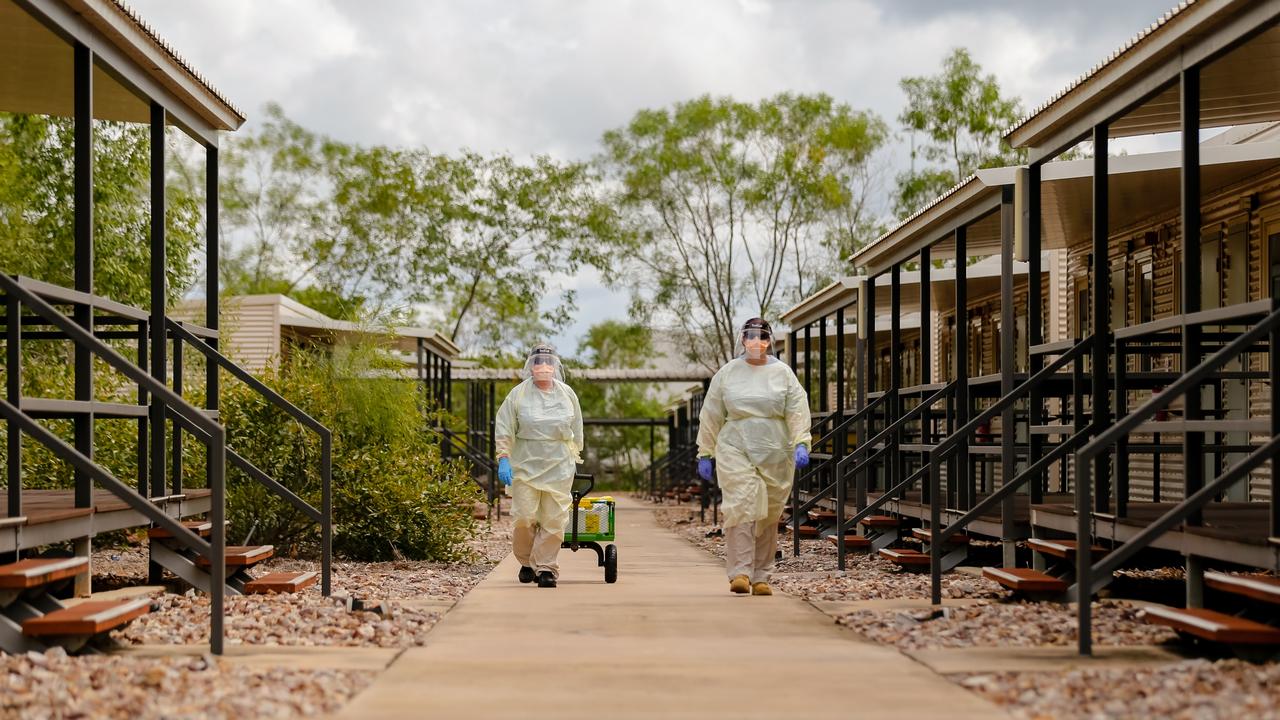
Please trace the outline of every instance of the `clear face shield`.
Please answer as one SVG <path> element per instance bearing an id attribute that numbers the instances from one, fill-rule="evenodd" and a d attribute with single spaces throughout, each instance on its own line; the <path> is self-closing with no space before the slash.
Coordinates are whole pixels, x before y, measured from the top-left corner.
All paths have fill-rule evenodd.
<path id="1" fill-rule="evenodd" d="M 768 357 L 772 348 L 772 338 L 768 329 L 750 327 L 743 330 L 740 340 L 745 357 L 752 360 L 760 360 Z"/>
<path id="2" fill-rule="evenodd" d="M 545 385 L 556 379 L 563 382 L 564 378 L 560 360 L 553 349 L 549 346 L 537 346 L 527 358 L 522 375 L 527 378 L 531 378 L 540 385 Z"/>

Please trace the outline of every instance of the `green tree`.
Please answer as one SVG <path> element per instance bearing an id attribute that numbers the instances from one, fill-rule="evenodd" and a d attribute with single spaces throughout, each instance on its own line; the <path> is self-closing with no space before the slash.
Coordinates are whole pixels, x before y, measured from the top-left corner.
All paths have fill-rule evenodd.
<path id="1" fill-rule="evenodd" d="M 606 132 L 599 162 L 616 192 L 613 202 L 619 214 L 619 231 L 605 236 L 620 257 L 615 281 L 631 286 L 636 314 L 675 329 L 689 360 L 714 368 L 732 356 L 737 326 L 746 315 L 769 316 L 812 291 L 831 269 L 825 259 L 854 249 L 868 225 L 867 201 L 873 190 L 874 156 L 889 136 L 886 124 L 871 112 L 856 111 L 825 96 L 783 94 L 753 104 L 705 96 L 664 109 L 639 111 L 626 127 Z"/>
<path id="2" fill-rule="evenodd" d="M 1024 154 L 1010 148 L 1002 139 L 1003 131 L 1017 119 L 1021 111 L 1019 99 L 1003 96 L 994 74 L 984 74 L 965 48 L 957 48 L 944 60 L 941 72 L 935 75 L 902 78 L 900 85 L 907 96 L 907 103 L 898 120 L 912 135 L 912 169 L 898 176 L 895 210 L 899 217 L 906 217 L 980 168 L 1015 164 Z M 924 134 L 925 142 L 917 147 L 914 142 L 916 133 Z M 930 164 L 917 168 L 916 163 L 920 158 Z"/>
<path id="3" fill-rule="evenodd" d="M 597 236 L 611 228 L 611 214 L 596 198 L 596 181 L 587 166 L 539 157 L 523 163 L 507 155 L 484 156 L 470 151 L 454 156 L 434 154 L 423 148 L 364 147 L 338 142 L 297 125 L 272 104 L 259 130 L 229 143 L 224 155 L 223 226 L 226 230 L 222 283 L 226 293 L 283 293 L 335 317 L 406 321 L 414 315 L 447 326 L 451 338 L 473 352 L 486 354 L 525 347 L 565 326 L 575 308 L 573 292 L 558 287 L 558 281 L 589 265 L 609 270 Z"/>
<path id="4" fill-rule="evenodd" d="M 74 286 L 74 125 L 68 118 L 0 113 L 0 269 L 68 287 Z M 100 120 L 95 123 L 94 193 L 94 284 L 96 293 L 139 308 L 150 305 L 150 136 L 148 127 Z M 166 185 L 166 213 L 167 303 L 173 303 L 189 289 L 196 275 L 203 236 L 201 205 L 179 182 Z"/>

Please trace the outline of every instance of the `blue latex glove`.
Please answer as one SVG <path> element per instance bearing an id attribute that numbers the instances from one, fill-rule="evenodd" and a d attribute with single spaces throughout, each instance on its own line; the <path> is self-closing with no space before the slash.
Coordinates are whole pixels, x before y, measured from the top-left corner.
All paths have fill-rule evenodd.
<path id="1" fill-rule="evenodd" d="M 810 461 L 809 454 L 807 447 L 803 445 L 798 445 L 795 449 L 795 466 L 798 468 L 804 468 L 808 466 Z"/>
<path id="2" fill-rule="evenodd" d="M 699 458 L 698 462 L 697 471 L 698 475 L 705 481 L 709 481 L 712 479 L 713 469 L 713 460 L 710 458 Z"/>
<path id="3" fill-rule="evenodd" d="M 509 458 L 503 457 L 499 459 L 498 470 L 498 479 L 506 486 L 512 485 L 513 474 Z"/>

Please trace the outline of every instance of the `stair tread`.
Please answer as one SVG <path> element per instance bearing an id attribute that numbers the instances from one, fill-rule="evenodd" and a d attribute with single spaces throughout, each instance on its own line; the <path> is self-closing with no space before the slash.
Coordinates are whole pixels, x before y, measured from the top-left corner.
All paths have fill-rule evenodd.
<path id="1" fill-rule="evenodd" d="M 911 549 L 884 548 L 879 550 L 879 554 L 891 562 L 901 565 L 928 565 L 930 562 L 930 555 Z"/>
<path id="2" fill-rule="evenodd" d="M 71 558 L 31 558 L 0 566 L 0 589 L 7 590 L 27 589 L 72 577 L 86 571 L 88 567 L 88 559 L 83 557 Z"/>
<path id="3" fill-rule="evenodd" d="M 1065 540 L 1034 538 L 1029 538 L 1027 542 L 1028 547 L 1039 552 L 1066 559 L 1075 557 L 1078 546 L 1077 540 Z M 1091 545 L 1091 553 L 1095 556 L 1107 553 L 1106 549 L 1100 546 Z"/>
<path id="4" fill-rule="evenodd" d="M 869 547 L 873 544 L 870 539 L 863 536 L 847 534 L 844 537 L 844 543 L 846 548 L 864 548 Z M 827 540 L 832 544 L 838 546 L 839 541 L 836 535 L 828 535 Z"/>
<path id="5" fill-rule="evenodd" d="M 1150 623 L 1168 626 L 1201 638 L 1217 642 L 1241 644 L 1280 644 L 1280 628 L 1202 608 L 1172 608 L 1160 606 L 1147 606 L 1142 612 L 1143 619 Z"/>
<path id="6" fill-rule="evenodd" d="M 960 533 L 956 533 L 946 539 L 945 544 L 969 544 L 969 538 L 966 534 Z M 931 529 L 921 528 L 913 528 L 912 535 L 917 538 L 926 541 L 930 541 L 932 537 Z"/>
<path id="7" fill-rule="evenodd" d="M 201 537 L 209 537 L 212 533 L 212 522 L 207 520 L 188 520 L 180 522 L 184 527 Z M 172 538 L 173 534 L 167 529 L 163 527 L 157 526 L 148 529 L 148 537 L 152 539 L 157 539 Z"/>
<path id="8" fill-rule="evenodd" d="M 130 600 L 114 600 L 88 601 L 69 608 L 65 608 L 37 617 L 29 619 L 22 623 L 23 633 L 28 636 L 89 635 L 101 633 L 121 626 L 150 611 L 152 602 L 150 597 Z"/>
<path id="9" fill-rule="evenodd" d="M 268 574 L 245 583 L 245 592 L 251 594 L 278 592 L 295 592 L 315 584 L 319 579 L 319 573 L 312 571 L 282 571 Z"/>
<path id="10" fill-rule="evenodd" d="M 1280 578 L 1260 575 L 1233 575 L 1212 571 L 1207 571 L 1204 576 L 1205 582 L 1209 587 L 1266 602 L 1280 604 Z"/>
<path id="11" fill-rule="evenodd" d="M 834 511 L 826 510 L 808 510 L 808 516 L 811 520 L 820 521 L 832 521 L 836 519 L 836 514 Z"/>
<path id="12" fill-rule="evenodd" d="M 818 537 L 821 531 L 817 526 L 803 524 L 799 526 L 799 533 L 801 536 L 812 537 Z"/>
<path id="13" fill-rule="evenodd" d="M 983 576 L 1013 590 L 1029 592 L 1061 592 L 1067 590 L 1068 584 L 1061 579 L 1040 571 L 1028 568 L 983 567 Z"/>
<path id="14" fill-rule="evenodd" d="M 252 565 L 272 557 L 274 549 L 272 545 L 263 545 L 259 546 L 226 546 L 225 551 L 225 563 L 229 566 L 247 566 Z M 202 555 L 196 559 L 196 564 L 202 567 L 208 567 L 210 563 L 207 558 Z"/>
<path id="15" fill-rule="evenodd" d="M 900 520 L 894 516 L 884 515 L 874 515 L 861 519 L 860 524 L 869 527 L 892 527 L 897 528 L 900 524 Z"/>

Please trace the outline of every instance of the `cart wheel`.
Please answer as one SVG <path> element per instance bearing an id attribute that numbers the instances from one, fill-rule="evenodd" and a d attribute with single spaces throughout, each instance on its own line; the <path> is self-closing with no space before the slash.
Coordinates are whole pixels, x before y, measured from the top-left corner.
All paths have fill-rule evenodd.
<path id="1" fill-rule="evenodd" d="M 605 547 L 605 579 L 606 583 L 615 583 L 617 579 L 617 549 L 615 545 L 611 544 Z"/>

